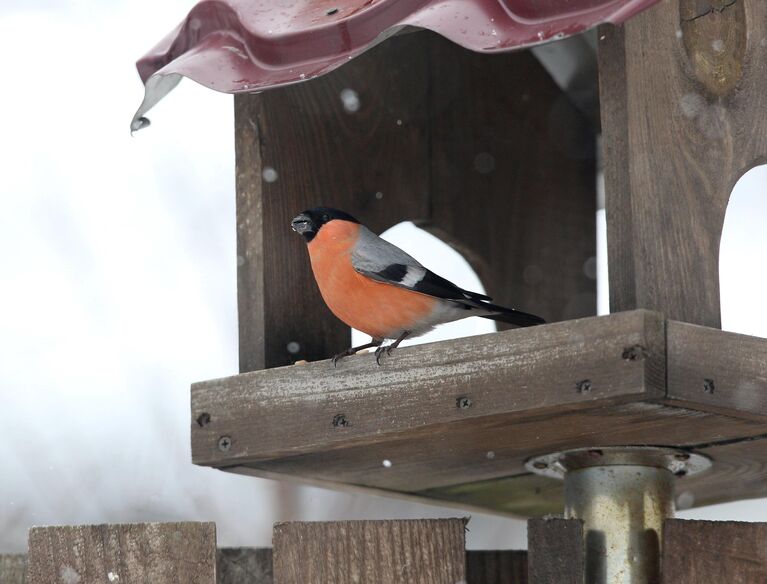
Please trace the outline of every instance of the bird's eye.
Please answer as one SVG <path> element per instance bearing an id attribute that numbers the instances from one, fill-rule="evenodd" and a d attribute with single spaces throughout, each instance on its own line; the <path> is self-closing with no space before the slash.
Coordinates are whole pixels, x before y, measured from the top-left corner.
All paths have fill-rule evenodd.
<path id="1" fill-rule="evenodd" d="M 322 220 L 323 222 L 327 222 L 331 219 L 330 218 L 328 214 L 323 214 L 322 216 Z"/>

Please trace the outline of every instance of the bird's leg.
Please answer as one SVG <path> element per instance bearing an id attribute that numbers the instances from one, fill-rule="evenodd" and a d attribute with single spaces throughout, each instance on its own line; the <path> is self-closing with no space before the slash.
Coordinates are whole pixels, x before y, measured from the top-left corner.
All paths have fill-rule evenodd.
<path id="1" fill-rule="evenodd" d="M 387 355 L 391 355 L 392 351 L 397 348 L 402 341 L 408 336 L 410 335 L 410 331 L 404 331 L 395 341 L 395 342 L 390 345 L 386 348 Z"/>
<path id="2" fill-rule="evenodd" d="M 379 366 L 381 365 L 380 358 L 384 351 L 385 351 L 387 355 L 391 355 L 392 351 L 397 348 L 402 341 L 409 335 L 410 335 L 410 331 L 404 331 L 392 344 L 385 347 L 380 345 L 375 351 L 376 361 Z"/>
<path id="3" fill-rule="evenodd" d="M 354 347 L 349 348 L 342 352 L 337 354 L 332 358 L 333 367 L 337 366 L 337 362 L 344 357 L 352 355 L 361 350 L 366 349 L 373 347 L 379 347 L 383 343 L 383 339 L 379 340 L 375 339 L 371 339 L 371 342 L 360 346 Z"/>

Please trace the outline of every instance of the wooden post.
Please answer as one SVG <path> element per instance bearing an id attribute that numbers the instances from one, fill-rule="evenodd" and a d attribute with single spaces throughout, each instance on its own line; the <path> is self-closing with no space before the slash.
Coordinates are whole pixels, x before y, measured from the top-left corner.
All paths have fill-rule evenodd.
<path id="1" fill-rule="evenodd" d="M 595 255 L 595 187 L 594 138 L 584 119 L 531 54 L 479 55 L 466 51 L 433 34 L 424 32 L 392 37 L 336 71 L 306 83 L 256 95 L 235 96 L 237 166 L 238 298 L 241 372 L 284 365 L 299 359 L 316 360 L 330 356 L 349 346 L 349 330 L 324 307 L 312 275 L 303 241 L 289 229 L 290 218 L 305 208 L 326 205 L 349 211 L 377 232 L 408 219 L 437 234 L 464 254 L 494 298 L 554 321 L 595 314 L 595 282 L 588 274 L 589 259 Z"/>
<path id="2" fill-rule="evenodd" d="M 673 519 L 665 522 L 662 567 L 662 584 L 761 584 L 767 581 L 767 523 L 720 522 L 710 521 L 690 521 Z"/>
<path id="3" fill-rule="evenodd" d="M 585 584 L 586 565 L 585 558 L 585 545 L 582 520 L 573 519 L 549 518 L 537 518 L 528 521 L 528 546 L 529 580 L 530 584 Z"/>
<path id="4" fill-rule="evenodd" d="M 729 197 L 734 184 L 748 169 L 767 161 L 767 75 L 767 3 L 761 0 L 667 0 L 637 15 L 621 27 L 605 26 L 599 29 L 599 61 L 605 165 L 611 307 L 612 312 L 640 308 L 655 309 L 671 319 L 720 328 L 718 257 L 720 238 Z"/>
<path id="5" fill-rule="evenodd" d="M 274 583 L 279 584 L 454 584 L 465 580 L 465 561 L 464 536 L 466 519 L 440 519 L 432 520 L 355 521 L 303 523 L 277 523 L 274 529 Z"/>
<path id="6" fill-rule="evenodd" d="M 32 528 L 29 533 L 28 584 L 49 584 L 61 582 L 65 584 L 141 584 L 148 582 L 155 584 L 215 584 L 215 561 L 216 546 L 215 525 L 211 523 L 144 523 L 140 524 L 49 527 Z"/>
<path id="7" fill-rule="evenodd" d="M 0 554 L 0 584 L 25 584 L 26 578 L 26 555 L 22 554 Z"/>

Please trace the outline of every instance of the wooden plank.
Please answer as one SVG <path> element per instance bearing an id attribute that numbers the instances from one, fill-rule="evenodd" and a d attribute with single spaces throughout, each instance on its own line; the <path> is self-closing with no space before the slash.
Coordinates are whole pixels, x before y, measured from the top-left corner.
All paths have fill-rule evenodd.
<path id="1" fill-rule="evenodd" d="M 144 523 L 139 524 L 46 527 L 34 527 L 29 531 L 28 584 L 100 584 L 118 582 L 122 584 L 141 584 L 148 582 L 155 584 L 215 584 L 215 523 Z"/>
<path id="2" fill-rule="evenodd" d="M 273 584 L 272 548 L 218 548 L 216 558 L 216 584 Z"/>
<path id="3" fill-rule="evenodd" d="M 718 444 L 701 444 L 694 448 L 710 457 L 714 462 L 712 469 L 702 474 L 683 478 L 676 483 L 677 501 L 686 507 L 697 507 L 738 500 L 767 497 L 767 435 L 762 435 L 759 439 L 740 441 L 724 441 Z"/>
<path id="4" fill-rule="evenodd" d="M 192 388 L 192 447 L 194 463 L 207 465 L 232 464 L 385 440 L 386 434 L 419 432 L 425 427 L 500 414 L 529 414 L 594 407 L 603 402 L 659 398 L 664 395 L 665 372 L 664 323 L 658 314 L 641 311 L 553 324 L 400 349 L 379 368 L 370 354 L 345 359 L 336 369 L 327 361 L 258 372 L 195 384 Z M 469 398 L 470 407 L 461 407 L 458 398 Z M 218 443 L 226 436 L 224 447 Z"/>
<path id="5" fill-rule="evenodd" d="M 767 423 L 729 417 L 651 403 L 639 402 L 568 412 L 544 411 L 535 416 L 528 413 L 491 416 L 431 426 L 365 444 L 339 448 L 320 449 L 316 452 L 251 463 L 255 467 L 277 473 L 338 481 L 400 491 L 415 492 L 524 473 L 524 461 L 531 456 L 569 449 L 632 444 L 658 444 L 684 447 L 705 440 L 741 440 L 767 433 Z"/>
<path id="6" fill-rule="evenodd" d="M 321 205 L 338 207 L 364 220 L 370 228 L 378 232 L 403 220 L 426 218 L 428 211 L 428 182 L 427 95 L 428 83 L 426 38 L 418 33 L 392 38 L 331 73 L 302 84 L 256 95 L 250 94 L 235 96 L 235 129 L 237 177 L 238 302 L 241 372 L 289 364 L 299 359 L 314 360 L 328 357 L 350 346 L 350 329 L 335 318 L 324 305 L 312 275 L 303 240 L 290 230 L 290 221 L 299 211 Z M 358 110 L 346 111 L 341 95 L 344 90 L 351 90 L 358 99 Z M 262 174 L 269 167 L 276 175 Z M 408 64 L 392 68 L 391 62 Z"/>
<path id="7" fill-rule="evenodd" d="M 596 253 L 596 139 L 586 120 L 529 51 L 486 56 L 462 49 L 445 40 L 431 43 L 430 75 L 432 79 L 430 184 L 432 217 L 424 227 L 458 249 L 475 269 L 487 291 L 498 302 L 541 315 L 550 322 L 596 315 L 596 279 L 590 268 Z"/>
<path id="8" fill-rule="evenodd" d="M 670 519 L 665 522 L 662 552 L 662 584 L 712 584 L 716 583 L 739 584 L 762 584 L 767 581 L 767 523 L 692 521 Z"/>
<path id="9" fill-rule="evenodd" d="M 600 92 L 603 117 L 611 311 L 639 308 L 657 310 L 671 319 L 719 328 L 720 324 L 718 255 L 721 231 L 731 190 L 742 173 L 767 160 L 767 121 L 762 114 L 767 106 L 767 44 L 747 40 L 767 38 L 767 3 L 760 0 L 723 1 L 668 0 L 638 14 L 621 27 L 605 26 L 599 29 Z"/>
<path id="10" fill-rule="evenodd" d="M 0 554 L 0 584 L 25 584 L 26 580 L 26 554 Z"/>
<path id="11" fill-rule="evenodd" d="M 466 584 L 528 584 L 527 551 L 504 550 L 500 551 L 479 551 L 469 550 L 466 557 Z"/>
<path id="12" fill-rule="evenodd" d="M 529 580 L 530 584 L 584 584 L 586 571 L 585 546 L 582 520 L 545 517 L 528 520 L 528 548 Z"/>
<path id="13" fill-rule="evenodd" d="M 695 403 L 697 407 L 735 415 L 767 416 L 767 339 L 748 336 L 672 321 L 667 323 L 668 398 L 686 403 Z"/>
<path id="14" fill-rule="evenodd" d="M 438 519 L 431 520 L 355 521 L 304 523 L 276 523 L 274 529 L 274 584 L 454 584 L 465 579 L 465 519 Z"/>

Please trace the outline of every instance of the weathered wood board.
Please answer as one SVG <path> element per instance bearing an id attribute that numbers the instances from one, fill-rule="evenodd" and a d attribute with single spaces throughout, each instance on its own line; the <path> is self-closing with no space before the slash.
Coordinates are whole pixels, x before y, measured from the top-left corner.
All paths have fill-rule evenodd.
<path id="1" fill-rule="evenodd" d="M 279 584 L 452 584 L 465 580 L 465 519 L 430 519 L 426 520 L 408 520 L 277 523 L 274 528 L 274 583 Z"/>
<path id="2" fill-rule="evenodd" d="M 693 521 L 670 519 L 664 523 L 662 557 L 662 584 L 762 584 L 767 581 L 767 523 L 754 523 L 719 521 Z"/>
<path id="3" fill-rule="evenodd" d="M 585 554 L 586 550 L 582 521 L 575 519 L 547 518 L 537 518 L 528 521 L 528 546 L 529 580 L 530 584 L 585 584 L 586 564 Z"/>
<path id="4" fill-rule="evenodd" d="M 711 411 L 740 416 L 754 415 L 758 417 L 767 415 L 767 358 L 764 339 L 673 321 L 667 324 L 668 354 L 668 397 L 678 403 L 694 403 Z"/>
<path id="5" fill-rule="evenodd" d="M 302 210 L 323 205 L 344 209 L 378 232 L 409 219 L 457 248 L 478 273 L 487 292 L 497 300 L 555 321 L 596 314 L 594 266 L 596 228 L 595 139 L 584 118 L 529 51 L 485 56 L 467 51 L 427 31 L 390 38 L 331 73 L 301 84 L 259 94 L 236 95 L 235 103 L 237 186 L 238 302 L 240 372 L 329 357 L 350 346 L 350 330 L 328 311 L 317 290 L 302 239 L 290 230 L 290 220 Z"/>
<path id="6" fill-rule="evenodd" d="M 0 584 L 25 584 L 26 580 L 26 554 L 0 554 Z"/>
<path id="7" fill-rule="evenodd" d="M 640 310 L 401 349 L 378 367 L 371 355 L 355 355 L 335 368 L 327 361 L 263 371 L 195 384 L 192 391 L 192 448 L 194 462 L 245 474 L 294 480 L 335 488 L 365 489 L 520 516 L 531 516 L 561 511 L 561 483 L 528 474 L 523 463 L 531 456 L 577 447 L 647 444 L 695 449 L 715 459 L 712 471 L 678 481 L 686 502 L 698 505 L 767 495 L 767 416 L 762 409 L 767 391 L 767 340 L 667 321 L 658 314 Z M 714 393 L 705 390 L 708 377 L 714 380 Z"/>
<path id="8" fill-rule="evenodd" d="M 657 314 L 641 311 L 607 317 L 591 318 L 400 349 L 379 367 L 371 354 L 346 358 L 334 368 L 329 361 L 269 370 L 195 384 L 192 393 L 192 434 L 194 463 L 207 465 L 232 464 L 315 452 L 358 445 L 380 443 L 383 435 L 418 432 L 424 437 L 434 435 L 435 424 L 461 424 L 471 428 L 490 416 L 516 416 L 515 420 L 544 419 L 554 410 L 579 411 L 610 403 L 664 397 L 663 321 Z M 222 449 L 222 437 L 229 439 Z"/>
<path id="9" fill-rule="evenodd" d="M 149 582 L 153 584 L 215 584 L 216 544 L 215 523 L 154 523 L 78 526 L 34 527 L 29 531 L 27 584 L 103 584 L 107 583 L 142 584 Z"/>

